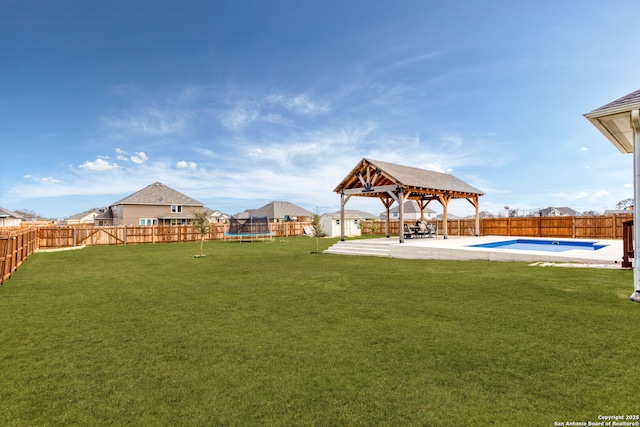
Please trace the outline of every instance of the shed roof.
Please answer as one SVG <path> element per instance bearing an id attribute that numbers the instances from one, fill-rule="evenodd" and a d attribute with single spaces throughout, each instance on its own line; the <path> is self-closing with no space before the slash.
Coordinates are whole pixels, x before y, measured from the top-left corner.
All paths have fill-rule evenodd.
<path id="1" fill-rule="evenodd" d="M 10 217 L 18 219 L 23 219 L 23 217 L 19 214 L 7 209 L 1 208 L 0 209 L 0 218 L 5 218 Z"/>
<path id="2" fill-rule="evenodd" d="M 359 210 L 344 210 L 344 218 L 355 219 L 353 218 L 362 219 L 377 219 L 378 216 Z M 338 212 L 327 213 L 323 215 L 329 216 L 334 219 L 339 219 L 341 216 L 341 211 L 336 211 Z"/>
<path id="3" fill-rule="evenodd" d="M 113 205 L 120 205 L 124 204 L 133 205 L 172 205 L 195 206 L 202 207 L 204 204 L 169 187 L 159 182 L 156 182 L 114 203 Z"/>

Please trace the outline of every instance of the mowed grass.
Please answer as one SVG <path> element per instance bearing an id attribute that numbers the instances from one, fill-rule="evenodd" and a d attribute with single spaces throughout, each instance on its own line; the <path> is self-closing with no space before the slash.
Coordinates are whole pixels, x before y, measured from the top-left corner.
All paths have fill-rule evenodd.
<path id="1" fill-rule="evenodd" d="M 246 243 L 206 242 L 206 258 L 193 258 L 199 251 L 199 243 L 86 248 L 74 251 L 34 254 L 0 290 L 0 426 L 120 425 L 179 426 L 280 426 L 521 425 L 548 426 L 557 421 L 597 420 L 598 415 L 638 413 L 636 366 L 639 350 L 640 305 L 628 300 L 633 288 L 632 271 L 533 267 L 523 263 L 426 261 L 314 254 L 315 240 L 295 237 L 281 241 Z M 321 239 L 321 251 L 336 240 Z"/>

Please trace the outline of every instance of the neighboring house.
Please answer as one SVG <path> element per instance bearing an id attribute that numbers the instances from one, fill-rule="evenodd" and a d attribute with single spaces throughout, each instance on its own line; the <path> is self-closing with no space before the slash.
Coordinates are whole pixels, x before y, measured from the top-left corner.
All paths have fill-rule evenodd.
<path id="1" fill-rule="evenodd" d="M 448 214 L 447 216 L 448 220 L 453 220 L 460 219 L 460 217 L 449 213 Z M 444 220 L 444 215 L 442 214 L 438 214 L 432 219 L 443 220 Z"/>
<path id="2" fill-rule="evenodd" d="M 480 219 L 489 218 L 496 218 L 496 215 L 493 214 L 487 211 L 480 211 L 479 213 L 479 217 Z M 472 219 L 470 218 L 475 218 L 475 215 L 470 215 L 465 218 Z"/>
<path id="3" fill-rule="evenodd" d="M 108 208 L 100 208 L 102 209 L 95 208 L 97 209 L 92 209 L 81 213 L 75 214 L 67 218 L 64 223 L 68 225 L 88 224 L 95 225 L 95 217 L 105 212 Z"/>
<path id="4" fill-rule="evenodd" d="M 235 217 L 242 217 L 253 216 L 262 217 L 267 216 L 272 222 L 294 221 L 309 222 L 313 215 L 313 213 L 292 203 L 279 201 L 274 201 L 257 209 L 249 209 L 239 214 L 235 215 Z"/>
<path id="5" fill-rule="evenodd" d="M 157 225 L 178 225 L 187 224 L 193 217 L 192 212 L 204 209 L 204 205 L 200 202 L 173 189 L 159 182 L 156 182 L 110 205 L 105 212 L 95 217 L 94 225 L 142 225 L 146 226 Z"/>
<path id="6" fill-rule="evenodd" d="M 222 212 L 218 210 L 214 210 L 206 209 L 209 213 L 209 221 L 212 223 L 228 223 L 229 221 L 230 215 Z"/>
<path id="7" fill-rule="evenodd" d="M 362 221 L 366 220 L 373 219 L 379 219 L 376 216 L 359 210 L 344 210 L 344 226 L 345 236 L 361 236 Z M 339 211 L 332 213 L 326 213 L 321 216 L 320 223 L 325 234 L 329 237 L 340 236 L 341 234 L 341 227 L 340 220 L 341 214 Z"/>
<path id="8" fill-rule="evenodd" d="M 7 209 L 0 208 L 0 227 L 17 227 L 21 226 L 21 224 L 23 217 L 16 213 Z"/>
<path id="9" fill-rule="evenodd" d="M 421 213 L 420 208 L 417 201 L 411 200 L 405 202 L 404 209 L 404 221 L 416 221 L 421 219 Z M 401 206 L 397 205 L 389 210 L 390 220 L 399 220 L 399 215 L 400 207 Z M 431 209 L 427 207 L 424 211 L 425 220 L 435 219 L 436 212 Z M 379 215 L 381 219 L 386 219 L 386 211 Z"/>
<path id="10" fill-rule="evenodd" d="M 548 207 L 535 211 L 532 216 L 543 216 L 547 217 L 564 216 L 579 216 L 580 213 L 570 208 L 566 207 Z"/>
<path id="11" fill-rule="evenodd" d="M 604 215 L 626 214 L 633 214 L 633 206 L 623 209 L 607 210 L 604 211 Z"/>

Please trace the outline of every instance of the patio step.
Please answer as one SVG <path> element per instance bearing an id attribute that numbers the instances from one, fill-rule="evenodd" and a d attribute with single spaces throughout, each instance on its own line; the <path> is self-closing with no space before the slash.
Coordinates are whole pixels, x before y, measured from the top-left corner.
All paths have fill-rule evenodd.
<path id="1" fill-rule="evenodd" d="M 364 239 L 362 240 L 352 240 L 340 241 L 335 244 L 324 251 L 324 253 L 346 255 L 375 256 L 386 257 L 390 257 L 390 246 L 396 241 L 384 239 Z"/>

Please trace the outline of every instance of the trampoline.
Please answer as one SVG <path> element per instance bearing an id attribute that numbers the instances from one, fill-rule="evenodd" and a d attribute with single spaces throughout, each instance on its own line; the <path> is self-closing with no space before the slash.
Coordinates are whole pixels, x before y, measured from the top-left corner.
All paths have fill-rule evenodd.
<path id="1" fill-rule="evenodd" d="M 251 216 L 247 218 L 238 218 L 230 217 L 229 230 L 224 233 L 225 239 L 228 238 L 241 241 L 252 241 L 255 239 L 261 239 L 272 238 L 273 234 L 270 229 L 269 217 Z"/>

